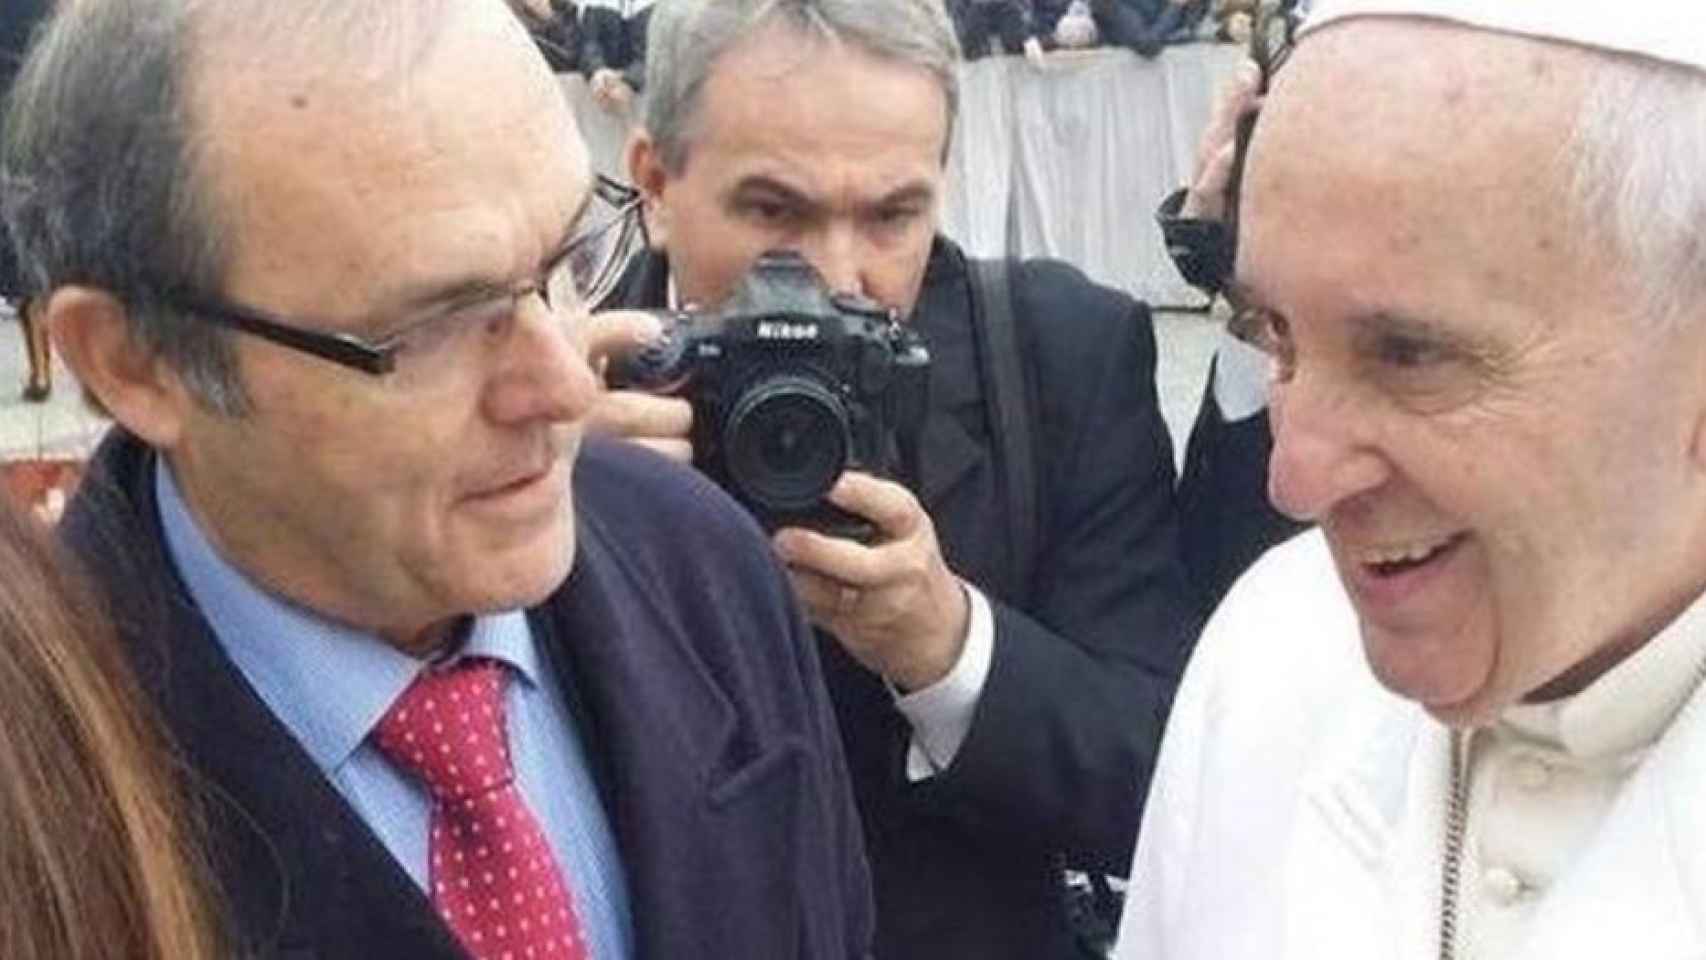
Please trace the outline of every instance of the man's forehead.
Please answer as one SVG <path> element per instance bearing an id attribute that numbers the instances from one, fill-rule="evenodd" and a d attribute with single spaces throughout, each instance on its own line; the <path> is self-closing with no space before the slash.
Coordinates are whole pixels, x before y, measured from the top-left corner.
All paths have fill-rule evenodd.
<path id="1" fill-rule="evenodd" d="M 1536 149 L 1552 152 L 1566 138 L 1590 79 L 1580 54 L 1561 47 L 1422 21 L 1392 19 L 1347 21 L 1309 36 L 1279 74 L 1257 125 L 1251 161 L 1252 174 L 1259 178 L 1264 165 L 1304 152 L 1333 170 L 1371 167 L 1374 175 L 1408 179 L 1457 167 L 1491 173 L 1485 162 L 1505 154 Z"/>
<path id="2" fill-rule="evenodd" d="M 1568 197 L 1572 173 L 1566 149 L 1591 75 L 1579 50 L 1418 19 L 1347 20 L 1309 36 L 1279 74 L 1255 131 L 1244 194 L 1239 276 L 1265 296 L 1281 294 L 1274 284 L 1307 274 L 1336 277 L 1336 286 L 1360 277 L 1377 286 L 1380 273 L 1440 248 L 1498 249 L 1500 243 L 1541 239 L 1562 251 L 1577 244 Z M 1276 258 L 1276 251 L 1297 251 L 1297 236 L 1310 236 L 1309 256 Z M 1466 276 L 1481 266 L 1466 260 Z"/>
<path id="3" fill-rule="evenodd" d="M 1437 20 L 1477 30 L 1507 34 L 1602 51 L 1631 54 L 1706 71 L 1706 30 L 1700 29 L 1700 0 L 1621 0 L 1613 5 L 1602 0 L 1549 0 L 1545 2 L 1490 0 L 1317 0 L 1305 25 L 1305 34 L 1332 24 L 1360 18 L 1396 18 Z"/>
<path id="4" fill-rule="evenodd" d="M 1347 18 L 1314 29 L 1301 39 L 1297 51 L 1275 79 L 1277 101 L 1303 97 L 1310 108 L 1327 105 L 1337 112 L 1395 115 L 1412 106 L 1426 109 L 1437 105 L 1481 107 L 1497 102 L 1499 110 L 1483 118 L 1492 124 L 1525 111 L 1538 96 L 1558 95 L 1577 102 L 1594 59 L 1580 48 L 1525 36 L 1488 31 L 1442 20 L 1418 18 Z M 1287 92 L 1290 87 L 1306 88 L 1303 94 Z"/>
<path id="5" fill-rule="evenodd" d="M 693 126 L 694 140 L 735 139 L 744 141 L 769 135 L 787 138 L 799 133 L 801 123 L 809 124 L 814 139 L 831 140 L 855 125 L 852 120 L 891 125 L 897 137 L 915 133 L 922 118 L 934 141 L 947 142 L 947 99 L 928 69 L 869 50 L 856 43 L 831 39 L 781 19 L 765 24 L 718 55 L 707 72 Z M 857 118 L 833 113 L 846 102 L 825 97 L 826 87 L 837 88 L 850 84 L 861 87 Z"/>

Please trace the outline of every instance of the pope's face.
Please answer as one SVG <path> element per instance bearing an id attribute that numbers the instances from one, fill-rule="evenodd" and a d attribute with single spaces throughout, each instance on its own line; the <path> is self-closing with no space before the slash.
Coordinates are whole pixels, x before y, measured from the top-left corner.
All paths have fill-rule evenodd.
<path id="1" fill-rule="evenodd" d="M 1570 692 L 1627 654 L 1701 592 L 1706 572 L 1706 491 L 1699 456 L 1706 399 L 1706 315 L 1676 326 L 1642 314 L 1642 299 L 1602 229 L 1583 225 L 1570 189 L 1569 141 L 1591 56 L 1562 47 L 1415 21 L 1363 20 L 1324 29 L 1301 45 L 1265 109 L 1253 147 L 1237 271 L 1244 299 L 1272 315 L 1296 363 L 1275 368 L 1271 494 L 1281 510 L 1319 522 L 1361 623 L 1365 652 L 1380 681 L 1451 723 L 1478 723 L 1514 700 Z"/>

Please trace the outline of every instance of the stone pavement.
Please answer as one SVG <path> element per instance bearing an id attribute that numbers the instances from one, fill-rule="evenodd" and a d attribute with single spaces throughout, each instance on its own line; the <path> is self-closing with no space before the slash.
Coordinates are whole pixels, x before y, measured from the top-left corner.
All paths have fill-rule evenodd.
<path id="1" fill-rule="evenodd" d="M 11 308 L 0 301 L 0 460 L 86 456 L 107 426 L 107 421 L 88 410 L 72 377 L 56 357 L 53 395 L 45 404 L 25 404 L 19 396 L 27 371 L 21 327 L 13 318 Z M 1160 349 L 1158 379 L 1165 417 L 1174 436 L 1175 455 L 1182 458 L 1182 448 L 1196 413 L 1208 364 L 1213 351 L 1219 320 L 1188 313 L 1156 314 L 1155 325 Z"/>

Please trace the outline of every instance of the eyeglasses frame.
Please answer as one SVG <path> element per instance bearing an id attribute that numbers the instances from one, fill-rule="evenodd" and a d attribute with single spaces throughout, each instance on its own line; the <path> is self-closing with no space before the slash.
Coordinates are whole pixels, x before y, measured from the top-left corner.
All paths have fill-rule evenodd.
<path id="1" fill-rule="evenodd" d="M 166 305 L 213 324 L 263 339 L 374 376 L 385 376 L 396 371 L 396 354 L 410 335 L 421 327 L 443 318 L 441 314 L 422 318 L 377 341 L 349 333 L 316 329 L 308 318 L 288 317 L 181 288 L 166 287 L 159 292 L 159 299 Z M 592 192 L 615 210 L 609 220 L 573 238 L 556 253 L 533 281 L 510 292 L 516 301 L 533 293 L 543 296 L 545 279 L 581 247 L 605 235 L 610 229 L 639 230 L 644 248 L 647 232 L 640 211 L 642 196 L 638 189 L 598 173 Z M 615 255 L 600 267 L 584 299 L 591 310 L 601 308 L 628 261 Z M 612 250 L 621 251 L 625 244 L 619 242 Z"/>

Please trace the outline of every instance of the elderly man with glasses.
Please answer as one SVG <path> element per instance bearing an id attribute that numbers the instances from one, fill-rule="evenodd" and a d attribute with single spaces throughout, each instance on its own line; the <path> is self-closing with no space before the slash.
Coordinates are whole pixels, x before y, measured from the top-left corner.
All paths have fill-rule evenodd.
<path id="1" fill-rule="evenodd" d="M 39 40 L 20 78 L 3 153 L 7 219 L 58 343 L 89 396 L 116 419 L 63 523 L 64 536 L 105 588 L 139 670 L 182 751 L 184 780 L 205 802 L 210 858 L 242 956 L 506 958 L 862 957 L 874 924 L 859 826 L 810 628 L 756 525 L 708 482 L 642 449 L 584 438 L 583 425 L 603 390 L 594 368 L 634 330 L 588 320 L 632 238 L 631 195 L 590 175 L 584 147 L 555 81 L 502 0 L 219 0 L 106 0 L 67 7 Z"/>
<path id="2" fill-rule="evenodd" d="M 1118 957 L 1180 960 L 1501 958 L 1531 960 L 1706 958 L 1706 285 L 1706 38 L 1694 0 L 1530 4 L 1452 0 L 1323 0 L 1315 6 L 1256 120 L 1239 193 L 1233 327 L 1270 355 L 1274 502 L 1320 528 L 1268 553 L 1235 587 L 1205 631 L 1179 693 L 1142 825 Z"/>

